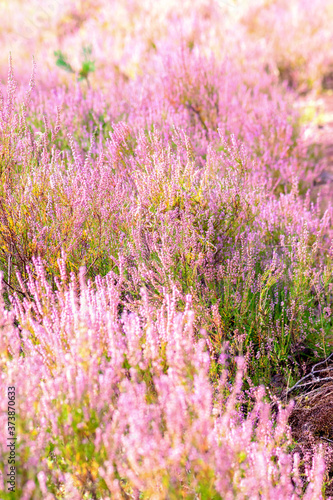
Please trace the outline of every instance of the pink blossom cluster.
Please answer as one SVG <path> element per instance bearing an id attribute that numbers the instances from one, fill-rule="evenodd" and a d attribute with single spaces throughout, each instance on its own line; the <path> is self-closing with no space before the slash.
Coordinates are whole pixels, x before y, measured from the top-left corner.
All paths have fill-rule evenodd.
<path id="1" fill-rule="evenodd" d="M 164 77 L 145 88 L 140 79 L 124 88 L 124 101 L 115 101 L 92 90 L 62 88 L 34 94 L 34 74 L 27 92 L 19 94 L 11 67 L 1 110 L 2 193 L 0 214 L 3 280 L 3 290 L 11 304 L 10 312 L 1 304 L 2 325 L 1 354 L 3 390 L 8 383 L 18 388 L 18 486 L 22 498 L 57 498 L 61 491 L 66 498 L 188 498 L 300 498 L 320 498 L 325 463 L 317 453 L 300 480 L 299 455 L 289 452 L 292 443 L 287 422 L 290 409 L 280 408 L 276 421 L 271 415 L 262 389 L 253 390 L 254 406 L 246 415 L 241 409 L 244 364 L 240 360 L 234 384 L 223 366 L 223 341 L 231 339 L 231 352 L 239 347 L 233 321 L 245 328 L 238 335 L 247 337 L 256 354 L 278 364 L 283 349 L 294 348 L 322 327 L 322 316 L 317 317 L 317 306 L 308 304 L 309 318 L 304 314 L 311 287 L 317 290 L 320 302 L 326 297 L 320 286 L 330 284 L 331 227 L 330 208 L 322 218 L 318 205 L 299 195 L 300 176 L 305 184 L 316 174 L 314 167 L 304 176 L 302 143 L 293 145 L 287 95 L 269 82 L 247 94 L 242 112 L 235 87 L 228 91 L 235 99 L 225 97 L 225 80 L 219 81 L 214 61 L 187 54 L 190 61 L 185 74 L 181 52 L 169 65 Z M 254 299 L 257 330 L 252 338 L 245 323 Z M 213 101 L 217 99 L 225 113 L 224 125 Z M 278 303 L 282 287 L 288 288 L 285 305 Z M 227 325 L 229 311 L 236 311 L 237 316 Z M 142 98 L 138 101 L 131 99 L 140 88 Z M 274 320 L 274 312 L 282 307 L 282 316 Z M 265 89 L 272 88 L 272 96 L 265 100 Z M 192 87 L 177 82 L 188 77 Z M 234 122 L 243 126 L 235 135 Z M 118 119 L 125 108 L 128 119 Z M 6 428 L 2 414 L 1 433 Z M 219 375 L 212 378 L 212 366 Z"/>
<path id="2" fill-rule="evenodd" d="M 36 54 L 46 81 L 50 72 L 54 73 L 53 51 L 59 49 L 67 52 L 76 68 L 80 65 L 80 52 L 82 47 L 91 43 L 98 65 L 98 85 L 103 85 L 114 71 L 127 77 L 146 74 L 146 67 L 162 45 L 167 44 L 170 54 L 182 43 L 189 47 L 197 47 L 202 52 L 212 51 L 218 57 L 228 54 L 242 66 L 244 72 L 265 65 L 270 72 L 278 75 L 301 91 L 319 88 L 323 76 L 332 69 L 333 56 L 332 47 L 332 25 L 333 11 L 329 0 L 222 0 L 184 0 L 181 4 L 175 0 L 115 0 L 111 2 L 104 0 L 32 0 L 28 2 L 21 0 L 0 3 L 0 39 L 4 50 L 0 55 L 0 74 L 4 75 L 5 63 L 9 49 L 20 62 L 22 78 L 29 72 L 29 59 L 32 54 Z"/>
<path id="3" fill-rule="evenodd" d="M 237 375 L 234 383 L 229 385 L 225 354 L 220 356 L 221 376 L 214 388 L 210 380 L 209 336 L 205 335 L 199 341 L 195 338 L 191 297 L 187 295 L 184 313 L 178 313 L 176 306 L 177 290 L 164 294 L 160 309 L 152 308 L 145 289 L 141 289 L 142 307 L 137 314 L 125 310 L 118 314 L 121 277 L 109 275 L 86 283 L 82 267 L 78 286 L 74 275 L 67 279 L 64 261 L 59 261 L 61 276 L 56 292 L 52 290 L 41 262 L 37 260 L 26 284 L 32 300 L 14 298 L 12 312 L 8 313 L 1 303 L 1 385 L 3 394 L 8 384 L 16 386 L 18 393 L 17 406 L 19 433 L 18 444 L 18 484 L 22 498 L 56 498 L 54 491 L 59 484 L 64 498 L 138 498 L 139 493 L 145 498 L 223 498 L 299 498 L 308 483 L 303 499 L 320 498 L 324 464 L 320 455 L 314 455 L 313 464 L 303 481 L 300 476 L 299 455 L 287 453 L 291 442 L 287 421 L 291 407 L 279 410 L 277 418 L 272 420 L 269 403 L 263 400 L 263 387 L 253 392 L 254 405 L 245 416 L 240 409 L 242 378 L 245 369 L 243 358 L 237 358 Z M 6 457 L 4 429 L 6 416 L 6 402 L 1 400 L 1 456 Z M 19 322 L 19 329 L 13 323 L 14 316 Z"/>
<path id="4" fill-rule="evenodd" d="M 301 373 L 296 361 L 306 346 L 317 359 L 332 349 L 333 254 L 332 207 L 328 201 L 324 209 L 312 190 L 325 164 L 320 151 L 309 139 L 307 127 L 294 104 L 297 93 L 320 87 L 321 78 L 330 67 L 330 51 L 324 57 L 315 50 L 322 43 L 328 47 L 332 37 L 327 27 L 332 14 L 328 1 L 247 2 L 236 12 L 230 2 L 185 2 L 181 16 L 180 2 L 66 2 L 54 0 L 54 17 L 37 18 L 47 26 L 38 41 L 32 33 L 25 46 L 30 52 L 43 45 L 45 66 L 35 62 L 28 84 L 23 63 L 14 52 L 15 79 L 11 56 L 6 84 L 0 85 L 0 354 L 2 395 L 10 385 L 16 387 L 17 431 L 16 487 L 19 499 L 179 499 L 320 499 L 328 478 L 322 449 L 316 447 L 307 455 L 296 450 L 287 421 L 293 406 L 271 405 L 264 387 L 278 374 L 291 385 Z M 79 82 L 76 72 L 63 79 L 60 67 L 49 70 L 51 48 L 67 51 L 74 68 L 80 63 L 74 57 L 91 38 L 97 71 Z M 0 491 L 5 499 L 8 450 L 6 400 L 0 399 Z M 19 24 L 25 10 L 34 18 L 37 1 L 27 3 L 16 13 L 12 2 L 8 19 Z M 304 40 L 305 56 L 300 57 L 302 45 L 295 40 Z M 305 16 L 304 5 L 312 11 Z"/>

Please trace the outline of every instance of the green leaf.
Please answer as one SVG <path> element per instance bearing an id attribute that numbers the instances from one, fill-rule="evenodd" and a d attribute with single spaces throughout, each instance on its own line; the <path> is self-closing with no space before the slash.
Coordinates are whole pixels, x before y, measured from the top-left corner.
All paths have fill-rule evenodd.
<path id="1" fill-rule="evenodd" d="M 87 77 L 91 72 L 95 71 L 95 65 L 93 61 L 86 61 L 82 63 L 82 67 L 79 73 L 81 79 L 83 78 L 87 78 Z"/>
<path id="2" fill-rule="evenodd" d="M 66 56 L 60 51 L 55 51 L 54 54 L 57 59 L 56 61 L 56 65 L 61 68 L 68 72 L 74 73 L 74 71 L 70 64 L 66 61 Z"/>

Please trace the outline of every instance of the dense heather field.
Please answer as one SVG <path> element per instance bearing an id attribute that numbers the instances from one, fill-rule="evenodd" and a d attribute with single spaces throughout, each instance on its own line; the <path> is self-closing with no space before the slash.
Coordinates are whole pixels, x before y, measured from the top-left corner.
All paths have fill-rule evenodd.
<path id="1" fill-rule="evenodd" d="M 327 0 L 208 1 L 175 2 L 123 0 L 0 2 L 1 43 L 0 68 L 0 363 L 1 367 L 0 460 L 0 499 L 127 499 L 270 500 L 330 498 L 333 457 L 332 376 L 322 368 L 326 386 L 307 385 L 312 391 L 295 405 L 290 396 L 301 398 L 294 385 L 317 363 L 328 358 L 332 351 L 333 251 L 332 207 L 328 199 L 323 205 L 313 188 L 325 167 L 325 154 L 310 136 L 317 119 L 311 100 L 328 92 L 333 79 L 333 7 Z M 303 419 L 306 408 L 313 417 L 311 426 Z"/>

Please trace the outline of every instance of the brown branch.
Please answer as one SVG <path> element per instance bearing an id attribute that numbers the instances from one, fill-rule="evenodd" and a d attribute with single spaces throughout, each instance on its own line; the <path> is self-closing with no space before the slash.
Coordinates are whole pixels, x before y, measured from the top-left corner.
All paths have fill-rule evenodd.
<path id="1" fill-rule="evenodd" d="M 320 436 L 320 439 L 322 439 L 328 442 L 333 444 L 333 440 L 327 438 L 322 436 Z"/>
<path id="2" fill-rule="evenodd" d="M 186 104 L 186 107 L 195 113 L 198 117 L 200 122 L 205 130 L 207 137 L 208 135 L 208 128 L 203 119 L 201 115 L 200 110 L 196 109 L 192 104 Z"/>
<path id="3" fill-rule="evenodd" d="M 333 377 L 328 377 L 320 378 L 316 377 L 316 375 L 329 370 L 329 368 L 333 370 L 333 366 L 327 366 L 326 368 L 319 370 L 315 370 L 315 368 L 328 362 L 328 361 L 333 359 L 333 353 L 331 353 L 326 359 L 320 362 L 315 364 L 312 368 L 310 373 L 303 377 L 292 387 L 287 391 L 286 395 L 287 395 L 295 389 L 297 388 L 304 387 L 316 384 L 317 383 L 327 381 L 333 381 Z M 306 382 L 305 381 L 311 377 L 311 381 Z"/>
<path id="4" fill-rule="evenodd" d="M 25 297 L 27 297 L 27 295 L 23 292 L 20 290 L 15 288 L 3 278 L 2 279 L 2 280 L 6 286 L 10 288 L 11 290 L 24 296 Z"/>

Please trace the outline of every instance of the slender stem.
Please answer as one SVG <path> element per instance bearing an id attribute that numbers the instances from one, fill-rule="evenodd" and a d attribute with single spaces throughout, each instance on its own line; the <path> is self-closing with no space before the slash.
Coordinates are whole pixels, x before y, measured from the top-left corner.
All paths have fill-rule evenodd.
<path id="1" fill-rule="evenodd" d="M 10 285 L 10 283 L 8 283 L 3 277 L 2 280 L 5 284 L 8 287 L 13 291 L 18 293 L 24 296 L 25 297 L 27 297 L 27 295 L 23 292 L 21 290 L 17 289 Z"/>
<path id="2" fill-rule="evenodd" d="M 11 282 L 12 264 L 12 255 L 13 254 L 9 253 L 8 258 L 8 282 L 9 286 Z M 11 252 L 11 247 L 10 250 Z"/>

